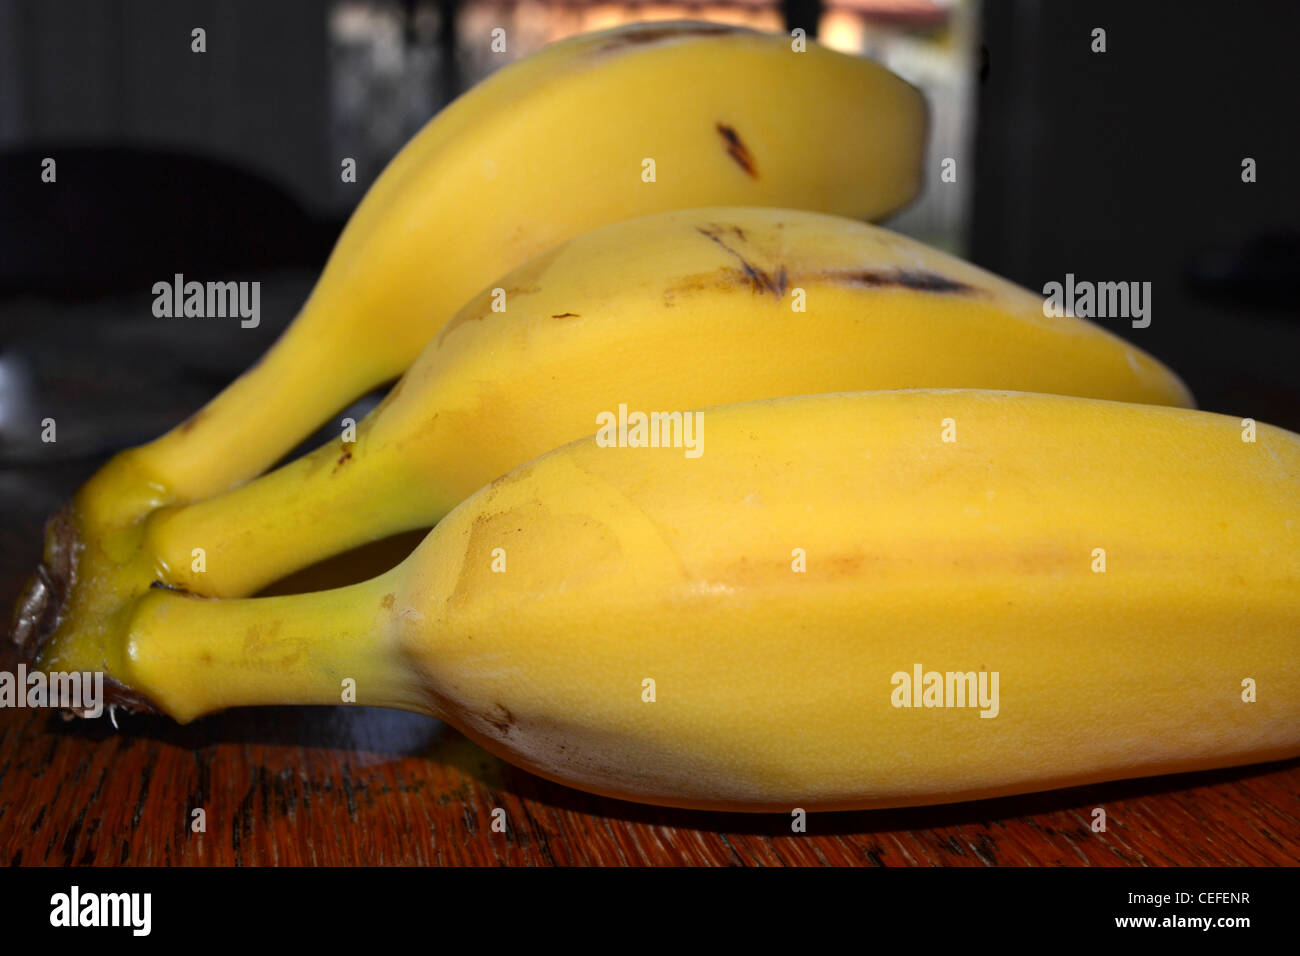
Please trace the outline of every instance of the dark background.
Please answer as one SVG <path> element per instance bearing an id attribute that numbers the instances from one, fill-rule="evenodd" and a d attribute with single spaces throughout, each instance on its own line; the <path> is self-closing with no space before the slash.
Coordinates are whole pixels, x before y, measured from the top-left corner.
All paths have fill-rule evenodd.
<path id="1" fill-rule="evenodd" d="M 1296 288 L 1300 278 L 1300 153 L 1294 102 L 1300 79 L 1293 39 L 1300 28 L 1300 10 L 1295 3 L 1135 2 L 1047 3 L 995 1 L 986 5 L 982 39 L 988 51 L 988 70 L 980 91 L 971 251 L 975 262 L 1035 290 L 1071 271 L 1079 278 L 1152 281 L 1153 321 L 1140 331 L 1108 319 L 1101 323 L 1156 355 L 1185 377 L 1203 408 L 1300 429 L 1300 314 Z M 1107 27 L 1108 53 L 1092 55 L 1087 40 L 1093 26 Z M 1241 182 L 1242 158 L 1257 160 L 1257 182 Z"/>

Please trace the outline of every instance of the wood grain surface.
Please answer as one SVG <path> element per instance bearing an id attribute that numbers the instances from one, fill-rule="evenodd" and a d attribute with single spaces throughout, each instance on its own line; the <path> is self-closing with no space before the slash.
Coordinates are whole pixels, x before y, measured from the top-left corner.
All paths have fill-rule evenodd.
<path id="1" fill-rule="evenodd" d="M 811 815 L 804 834 L 792 834 L 789 817 L 676 811 L 598 798 L 542 780 L 494 758 L 437 720 L 399 712 L 343 707 L 252 709 L 216 715 L 182 727 L 162 718 L 127 716 L 116 731 L 107 720 L 67 721 L 46 710 L 0 709 L 0 863 L 104 865 L 524 864 L 557 865 L 1295 865 L 1300 863 L 1300 761 L 1124 782 L 996 800 L 919 809 Z M 84 464 L 0 471 L 7 511 L 0 535 L 0 597 L 8 610 L 39 552 L 41 516 L 86 476 Z M 1106 832 L 1090 829 L 1096 806 L 1106 810 Z M 207 832 L 192 832 L 192 811 L 203 809 Z M 494 808 L 505 809 L 506 832 L 491 829 Z M 0 669 L 12 670 L 17 662 L 7 645 L 0 653 Z"/>

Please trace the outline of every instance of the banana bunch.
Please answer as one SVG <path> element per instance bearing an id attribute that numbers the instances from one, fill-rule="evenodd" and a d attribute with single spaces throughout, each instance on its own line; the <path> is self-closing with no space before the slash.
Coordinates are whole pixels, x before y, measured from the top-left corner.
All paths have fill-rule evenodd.
<path id="1" fill-rule="evenodd" d="M 508 274 L 453 316 L 377 409 L 348 434 L 263 477 L 207 500 L 159 509 L 136 525 L 132 549 L 82 562 L 96 575 L 94 588 L 75 589 L 54 645 L 61 655 L 100 642 L 99 624 L 132 596 L 158 584 L 195 594 L 230 598 L 251 594 L 292 572 L 375 539 L 432 525 L 486 482 L 551 449 L 594 432 L 602 414 L 617 415 L 619 406 L 656 413 L 795 394 L 945 384 L 1036 390 L 1184 405 L 1191 399 L 1177 378 L 1147 356 L 1088 322 L 1046 319 L 1039 298 L 958 260 L 877 227 L 826 215 L 788 210 L 719 207 L 665 213 L 609 226 L 581 236 Z"/>
<path id="2" fill-rule="evenodd" d="M 674 448 L 602 447 L 592 436 L 542 456 L 481 489 L 451 512 L 398 568 L 362 584 L 308 595 L 211 601 L 154 589 L 122 623 L 126 683 L 180 721 L 229 706 L 275 703 L 337 704 L 353 680 L 358 702 L 428 712 L 453 723 L 489 750 L 543 776 L 601 794 L 675 806 L 738 810 L 845 809 L 963 800 L 1121 777 L 1192 770 L 1296 755 L 1300 710 L 1299 436 L 1260 425 L 1254 445 L 1241 442 L 1239 420 L 1182 409 L 1069 397 L 975 389 L 876 391 L 767 400 L 702 410 L 706 451 L 693 460 Z M 1258 698 L 1242 700 L 1245 680 L 1258 682 Z"/>
<path id="3" fill-rule="evenodd" d="M 546 777 L 594 792 L 663 805 L 741 810 L 840 809 L 937 803 L 1300 754 L 1300 436 L 1199 411 L 1175 373 L 1085 320 L 1046 318 L 1040 297 L 940 252 L 862 221 L 906 203 L 919 185 L 925 106 L 914 90 L 875 65 L 777 37 L 698 23 L 631 26 L 568 40 L 496 75 L 443 112 L 399 154 L 358 208 L 301 315 L 263 361 L 174 433 L 113 459 L 48 526 L 45 561 L 18 610 L 14 638 L 48 671 L 104 670 L 115 704 L 187 720 L 234 705 L 350 702 L 415 710 L 448 720 L 492 752 Z M 434 528 L 399 566 L 367 582 L 312 593 L 248 598 L 284 575 L 397 532 Z M 336 407 L 403 370 L 383 404 L 336 440 L 267 474 L 267 467 Z"/>
<path id="4" fill-rule="evenodd" d="M 565 40 L 496 73 L 439 114 L 393 158 L 351 217 L 305 306 L 283 336 L 259 362 L 194 416 L 160 439 L 117 457 L 81 491 L 75 516 L 88 535 L 101 536 L 164 504 L 207 498 L 253 478 L 287 453 L 339 408 L 404 371 L 459 306 L 500 274 L 589 229 L 641 215 L 712 204 L 790 207 L 874 220 L 906 204 L 919 188 L 926 112 L 920 93 L 879 65 L 810 44 L 804 53 L 792 53 L 789 39 L 710 23 L 640 24 Z"/>

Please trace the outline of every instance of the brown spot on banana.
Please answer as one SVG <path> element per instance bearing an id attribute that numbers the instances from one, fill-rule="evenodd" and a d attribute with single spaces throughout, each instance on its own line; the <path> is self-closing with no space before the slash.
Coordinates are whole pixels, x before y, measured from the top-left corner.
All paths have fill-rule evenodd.
<path id="1" fill-rule="evenodd" d="M 728 156 L 733 160 L 751 177 L 755 179 L 759 178 L 753 157 L 733 127 L 717 122 L 714 127 L 723 138 Z"/>
<path id="2" fill-rule="evenodd" d="M 492 726 L 503 736 L 507 736 L 516 721 L 510 710 L 501 703 L 495 703 L 493 714 L 484 716 L 485 721 Z"/>
<path id="3" fill-rule="evenodd" d="M 844 284 L 877 287 L 897 286 L 917 291 L 944 293 L 971 294 L 980 291 L 967 284 L 929 271 L 896 269 L 898 270 L 838 270 L 820 273 L 819 278 Z"/>
<path id="4" fill-rule="evenodd" d="M 533 473 L 533 465 L 529 463 L 520 466 L 492 480 L 487 487 L 489 492 L 494 491 L 502 486 L 512 483 L 524 481 Z M 486 515 L 480 515 L 476 522 L 483 519 Z"/>
<path id="5" fill-rule="evenodd" d="M 181 424 L 176 427 L 177 434 L 185 434 L 192 430 L 204 416 L 204 409 L 201 409 L 184 420 Z"/>
<path id="6" fill-rule="evenodd" d="M 787 291 L 788 283 L 787 270 L 783 264 L 777 271 L 766 270 L 756 265 L 721 238 L 729 227 L 710 225 L 703 227 L 697 227 L 696 231 L 705 236 L 735 258 L 740 264 L 741 270 L 746 282 L 755 293 L 770 293 L 778 298 L 783 297 Z M 737 227 L 729 228 L 743 240 L 745 234 Z"/>
<path id="7" fill-rule="evenodd" d="M 728 268 L 686 276 L 664 291 L 665 307 L 673 307 L 677 296 L 714 290 L 740 288 L 781 297 L 792 287 L 811 281 L 882 289 L 892 287 L 939 294 L 980 295 L 981 289 L 935 273 L 915 270 L 837 270 L 790 275 L 785 265 L 773 270 L 761 268 L 742 258 L 742 268 Z"/>
<path id="8" fill-rule="evenodd" d="M 183 587 L 155 579 L 149 585 L 149 590 L 164 590 L 184 596 L 190 596 L 192 592 Z"/>
<path id="9" fill-rule="evenodd" d="M 558 318 L 580 317 L 580 315 L 576 313 L 568 312 L 563 313 L 550 315 L 553 318 Z"/>

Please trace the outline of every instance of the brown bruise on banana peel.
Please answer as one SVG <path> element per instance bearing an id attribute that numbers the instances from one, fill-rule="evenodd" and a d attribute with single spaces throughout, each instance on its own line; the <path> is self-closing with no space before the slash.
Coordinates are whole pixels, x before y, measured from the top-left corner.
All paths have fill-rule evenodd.
<path id="1" fill-rule="evenodd" d="M 941 293 L 970 294 L 980 291 L 967 284 L 935 273 L 922 270 L 895 269 L 891 270 L 834 270 L 817 273 L 815 277 L 836 284 L 870 287 L 886 287 L 893 286 L 916 291 Z"/>
<path id="2" fill-rule="evenodd" d="M 667 292 L 666 299 L 670 305 L 673 291 L 699 289 L 715 289 L 740 285 L 748 286 L 753 293 L 766 293 L 782 299 L 791 285 L 787 267 L 764 268 L 735 246 L 746 242 L 745 233 L 739 226 L 710 223 L 694 229 L 740 263 L 740 269 L 725 269 L 716 275 L 723 281 L 701 282 L 700 276 L 694 276 Z M 974 287 L 926 269 L 830 269 L 798 276 L 798 280 L 826 282 L 830 284 L 869 287 L 896 287 L 929 293 L 971 294 L 977 291 Z"/>
<path id="3" fill-rule="evenodd" d="M 149 585 L 148 590 L 163 590 L 183 596 L 192 596 L 192 592 L 185 588 L 167 583 L 161 580 L 154 580 Z"/>
<path id="4" fill-rule="evenodd" d="M 715 225 L 700 226 L 695 230 L 710 240 L 736 259 L 740 264 L 740 270 L 752 290 L 757 293 L 769 293 L 780 299 L 786 294 L 788 276 L 784 265 L 777 270 L 769 271 L 758 266 L 731 246 L 728 241 L 723 238 L 729 230 L 743 242 L 745 237 L 742 230 L 735 226 L 727 227 Z"/>
<path id="5" fill-rule="evenodd" d="M 970 285 L 927 270 L 900 269 L 825 270 L 799 277 L 840 285 L 868 287 L 897 287 L 915 291 L 961 294 L 969 294 L 978 291 Z M 790 287 L 790 278 L 786 265 L 766 270 L 730 244 L 732 234 L 742 243 L 747 240 L 740 227 L 709 224 L 696 230 L 735 258 L 741 266 L 739 270 L 722 270 L 726 282 L 703 285 L 697 288 L 714 288 L 739 284 L 748 285 L 753 292 L 783 297 Z"/>
<path id="6" fill-rule="evenodd" d="M 506 706 L 500 703 L 495 703 L 491 713 L 484 717 L 485 721 L 497 730 L 503 738 L 509 737 L 511 729 L 516 725 L 516 718 Z"/>
<path id="7" fill-rule="evenodd" d="M 752 178 L 757 179 L 759 178 L 753 157 L 733 127 L 719 122 L 714 125 L 719 135 L 723 138 L 728 156 Z"/>
<path id="8" fill-rule="evenodd" d="M 194 413 L 174 428 L 177 434 L 185 434 L 191 431 L 205 415 L 206 407 Z"/>
<path id="9" fill-rule="evenodd" d="M 501 509 L 492 507 L 492 491 L 503 480 L 525 480 L 522 475 L 505 475 L 487 488 L 486 509 L 462 532 L 466 537 L 463 550 L 465 557 L 454 585 L 445 601 L 448 616 L 471 607 L 489 580 L 497 575 L 490 570 L 494 548 L 500 547 L 517 554 L 516 548 L 529 546 L 527 539 L 518 545 L 515 537 L 529 527 L 545 522 L 559 529 L 559 537 L 573 543 L 577 556 L 572 559 L 572 569 L 566 579 L 569 586 L 576 586 L 609 573 L 608 568 L 620 566 L 624 558 L 616 534 L 583 514 L 554 514 L 545 503 L 534 499 Z"/>
<path id="10" fill-rule="evenodd" d="M 746 242 L 745 234 L 739 227 L 713 224 L 695 227 L 698 232 L 737 260 L 740 268 L 728 268 L 686 277 L 665 291 L 665 305 L 671 307 L 677 294 L 735 288 L 745 288 L 756 294 L 769 294 L 778 299 L 784 297 L 794 283 L 815 282 L 866 288 L 896 288 L 940 294 L 972 295 L 981 293 L 975 287 L 937 273 L 919 269 L 851 269 L 825 270 L 792 276 L 785 265 L 766 269 L 737 249 L 735 241 Z"/>

